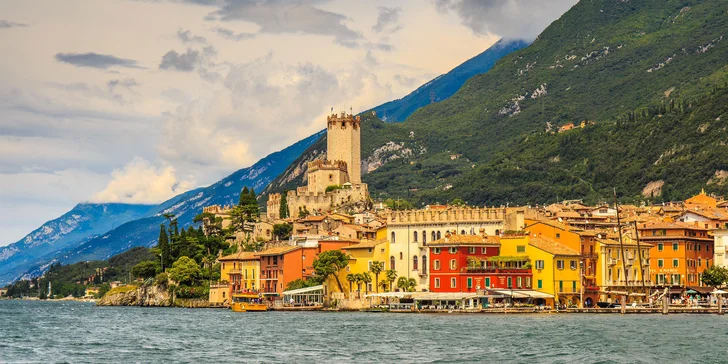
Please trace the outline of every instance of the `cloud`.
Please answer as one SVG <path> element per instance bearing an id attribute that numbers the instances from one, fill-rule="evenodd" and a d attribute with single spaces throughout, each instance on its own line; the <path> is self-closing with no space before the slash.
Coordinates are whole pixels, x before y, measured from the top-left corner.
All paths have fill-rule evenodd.
<path id="1" fill-rule="evenodd" d="M 153 204 L 162 202 L 178 194 L 188 191 L 194 186 L 194 182 L 185 180 L 181 181 L 177 178 L 175 169 L 171 166 L 165 165 L 157 168 L 145 159 L 137 157 L 121 169 L 117 169 L 112 172 L 112 179 L 104 189 L 92 197 L 91 202 L 101 203 L 106 202 L 115 202 L 145 204 Z"/>
<path id="2" fill-rule="evenodd" d="M 418 83 L 418 79 L 414 77 L 410 77 L 399 74 L 398 74 L 393 77 L 395 81 L 399 83 L 401 85 L 407 87 L 412 87 L 414 86 Z"/>
<path id="3" fill-rule="evenodd" d="M 181 42 L 186 44 L 189 43 L 195 43 L 206 44 L 206 38 L 205 38 L 201 36 L 196 36 L 192 34 L 190 30 L 181 31 L 183 30 L 181 29 L 180 28 L 177 32 L 177 37 Z"/>
<path id="4" fill-rule="evenodd" d="M 251 22 L 260 26 L 259 33 L 276 34 L 308 34 L 334 37 L 336 43 L 349 48 L 355 48 L 359 46 L 358 42 L 362 39 L 362 35 L 348 27 L 345 23 L 349 20 L 346 16 L 317 8 L 304 1 L 285 1 L 263 0 L 256 1 L 238 0 L 230 0 L 224 2 L 217 11 L 211 13 L 208 19 L 216 18 L 222 21 L 242 21 Z"/>
<path id="5" fill-rule="evenodd" d="M 4 20 L 0 20 L 0 29 L 5 28 L 25 27 L 29 26 L 27 25 L 29 24 L 20 23 Z"/>
<path id="6" fill-rule="evenodd" d="M 110 55 L 104 55 L 90 52 L 88 53 L 59 53 L 55 55 L 55 59 L 61 62 L 70 64 L 79 67 L 89 67 L 101 69 L 106 69 L 113 67 L 141 68 L 137 61 L 134 60 L 121 58 Z"/>
<path id="7" fill-rule="evenodd" d="M 174 50 L 171 50 L 164 55 L 159 66 L 160 69 L 173 69 L 184 72 L 191 72 L 200 64 L 201 60 L 199 51 L 193 50 L 188 48 L 186 52 L 182 54 L 180 54 Z"/>
<path id="8" fill-rule="evenodd" d="M 575 4 L 578 0 L 551 0 L 547 1 L 539 0 L 435 0 L 435 5 L 438 11 L 445 13 L 453 12 L 458 15 L 462 23 L 473 31 L 477 35 L 485 35 L 494 34 L 503 38 L 514 38 L 533 39 L 551 23 Z"/>
<path id="9" fill-rule="evenodd" d="M 379 62 L 373 54 L 371 50 L 368 50 L 364 58 L 365 64 L 366 64 L 371 67 L 380 65 L 379 64 Z"/>
<path id="10" fill-rule="evenodd" d="M 372 28 L 373 32 L 380 33 L 387 29 L 391 34 L 403 28 L 402 26 L 397 24 L 399 20 L 399 16 L 401 12 L 401 8 L 391 8 L 380 6 L 378 9 L 378 15 L 376 24 Z"/>
<path id="11" fill-rule="evenodd" d="M 218 27 L 214 29 L 219 35 L 226 39 L 230 40 L 239 41 L 254 38 L 257 34 L 241 32 L 236 34 L 234 31 L 226 28 Z"/>

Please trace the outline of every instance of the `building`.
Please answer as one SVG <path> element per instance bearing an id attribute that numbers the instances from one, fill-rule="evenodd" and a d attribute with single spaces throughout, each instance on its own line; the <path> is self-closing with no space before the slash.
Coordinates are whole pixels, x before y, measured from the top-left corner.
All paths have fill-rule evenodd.
<path id="1" fill-rule="evenodd" d="M 220 263 L 221 275 L 220 281 L 215 283 L 211 283 L 210 289 L 209 300 L 212 303 L 223 303 L 230 300 L 232 294 L 244 292 L 257 292 L 260 287 L 260 262 L 259 258 L 255 256 L 253 252 L 239 252 L 225 256 L 219 257 L 218 262 Z"/>
<path id="2" fill-rule="evenodd" d="M 720 266 L 728 268 L 728 260 L 726 257 L 726 253 L 728 253 L 728 230 L 717 230 L 713 231 L 714 239 L 714 259 L 713 257 L 714 264 Z"/>
<path id="3" fill-rule="evenodd" d="M 356 212 L 363 210 L 369 203 L 369 195 L 367 185 L 361 182 L 360 129 L 361 120 L 359 116 L 343 113 L 327 116 L 327 157 L 323 160 L 315 160 L 308 163 L 306 175 L 307 185 L 287 192 L 286 199 L 290 215 L 295 217 L 308 213 L 319 214 L 338 209 Z M 280 194 L 270 194 L 267 206 L 267 215 L 270 220 L 279 216 L 281 198 Z"/>
<path id="4" fill-rule="evenodd" d="M 427 243 L 442 239 L 448 231 L 456 232 L 458 236 L 470 235 L 477 236 L 484 234 L 492 236 L 497 236 L 506 229 L 506 222 L 507 216 L 505 208 L 481 208 L 446 206 L 442 207 L 403 211 L 389 211 L 382 214 L 386 220 L 386 230 L 390 245 L 389 266 L 396 270 L 399 277 L 416 278 L 419 282 L 418 290 L 427 289 L 430 283 L 426 269 L 427 265 L 418 263 L 429 260 L 430 250 Z M 520 220 L 520 225 L 523 224 L 523 213 L 513 212 L 513 220 Z"/>
<path id="5" fill-rule="evenodd" d="M 341 248 L 342 251 L 350 256 L 349 264 L 344 271 L 340 272 L 339 276 L 342 283 L 346 285 L 346 275 L 370 272 L 373 281 L 367 285 L 364 290 L 367 292 L 378 292 L 382 291 L 381 282 L 386 282 L 387 278 L 384 272 L 389 268 L 387 265 L 387 259 L 389 255 L 389 242 L 386 240 L 365 240 L 360 243 L 351 245 Z M 384 268 L 377 279 L 371 271 L 372 262 L 381 262 Z M 356 287 L 347 287 L 351 291 L 356 289 Z"/>
<path id="6" fill-rule="evenodd" d="M 529 289 L 531 285 L 531 270 L 528 266 L 528 259 L 503 259 L 499 256 L 501 244 L 499 236 L 487 235 L 464 235 L 447 233 L 444 238 L 428 243 L 427 246 L 430 251 L 430 265 L 426 266 L 426 260 L 421 263 L 429 269 L 429 291 L 442 293 L 451 292 L 466 292 L 475 293 L 479 290 L 492 289 Z"/>
<path id="7" fill-rule="evenodd" d="M 683 288 L 691 286 L 702 286 L 700 279 L 701 273 L 710 266 L 714 257 L 713 240 L 708 234 L 708 229 L 699 223 L 665 222 L 658 222 L 638 224 L 639 239 L 652 245 L 650 252 L 650 269 L 653 275 L 653 280 L 656 286 L 660 287 Z"/>
<path id="8" fill-rule="evenodd" d="M 599 264 L 596 273 L 596 280 L 600 289 L 599 302 L 615 302 L 618 298 L 621 302 L 623 296 L 630 295 L 627 301 L 643 301 L 654 285 L 651 279 L 651 267 L 650 262 L 654 260 L 652 256 L 653 250 L 653 244 L 631 238 L 625 234 L 622 239 L 622 244 L 617 240 L 611 239 L 599 234 L 596 238 L 596 245 L 599 256 Z"/>

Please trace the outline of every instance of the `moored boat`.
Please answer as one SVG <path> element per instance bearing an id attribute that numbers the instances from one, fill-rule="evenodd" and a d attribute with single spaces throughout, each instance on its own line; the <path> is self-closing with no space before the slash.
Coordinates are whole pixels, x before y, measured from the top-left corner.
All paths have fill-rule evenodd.
<path id="1" fill-rule="evenodd" d="M 230 307 L 235 312 L 247 312 L 251 311 L 254 312 L 267 311 L 267 305 L 263 301 L 262 297 L 257 294 L 247 293 L 233 295 L 233 300 Z"/>

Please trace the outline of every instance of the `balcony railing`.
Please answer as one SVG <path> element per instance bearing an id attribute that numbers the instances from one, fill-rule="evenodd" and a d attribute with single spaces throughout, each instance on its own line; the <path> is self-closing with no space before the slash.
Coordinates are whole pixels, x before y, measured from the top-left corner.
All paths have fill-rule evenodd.
<path id="1" fill-rule="evenodd" d="M 531 268 L 506 268 L 484 267 L 465 267 L 460 270 L 461 272 L 474 273 L 527 273 L 531 272 Z"/>
<path id="2" fill-rule="evenodd" d="M 426 277 L 428 273 L 426 273 L 428 272 L 424 270 L 420 270 L 418 273 L 420 277 Z"/>
<path id="3" fill-rule="evenodd" d="M 598 258 L 598 254 L 596 253 L 582 253 L 579 257 L 583 260 L 588 259 L 595 260 Z"/>

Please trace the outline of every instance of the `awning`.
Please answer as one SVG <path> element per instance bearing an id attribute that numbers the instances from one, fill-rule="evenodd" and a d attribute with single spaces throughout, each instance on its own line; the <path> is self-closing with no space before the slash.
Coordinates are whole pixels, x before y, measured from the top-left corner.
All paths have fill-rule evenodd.
<path id="1" fill-rule="evenodd" d="M 690 290 L 694 291 L 702 295 L 711 294 L 709 293 L 713 292 L 713 287 L 709 287 L 691 286 L 686 287 Z M 688 293 L 689 294 L 690 294 L 689 290 Z"/>
<path id="2" fill-rule="evenodd" d="M 417 301 L 447 301 L 460 300 L 474 298 L 478 296 L 476 293 L 441 293 L 425 292 L 412 298 Z"/>
<path id="3" fill-rule="evenodd" d="M 282 295 L 286 296 L 302 294 L 310 293 L 317 291 L 323 291 L 323 285 L 317 285 L 319 286 L 315 286 L 297 289 L 283 292 Z"/>
<path id="4" fill-rule="evenodd" d="M 501 290 L 489 289 L 487 296 L 491 296 L 491 292 L 500 295 L 516 298 L 554 298 L 553 295 L 538 291 L 530 290 Z"/>
<path id="5" fill-rule="evenodd" d="M 386 298 L 400 298 L 409 297 L 417 293 L 415 292 L 384 292 L 382 293 L 374 293 L 366 295 L 365 294 L 365 298 L 377 297 Z"/>

